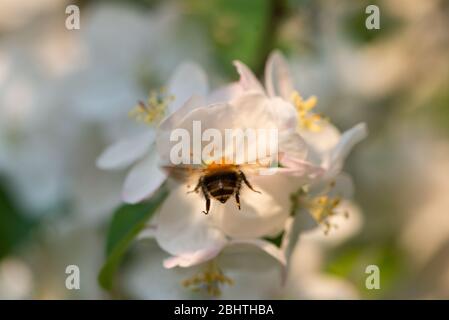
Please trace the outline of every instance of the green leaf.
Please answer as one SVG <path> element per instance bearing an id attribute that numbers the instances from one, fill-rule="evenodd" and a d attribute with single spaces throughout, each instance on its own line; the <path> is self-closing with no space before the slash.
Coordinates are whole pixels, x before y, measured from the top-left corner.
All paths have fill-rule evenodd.
<path id="1" fill-rule="evenodd" d="M 26 239 L 30 231 L 36 224 L 33 220 L 29 218 L 14 205 L 5 190 L 0 185 L 0 259 L 10 253 L 17 246 Z"/>
<path id="2" fill-rule="evenodd" d="M 124 205 L 115 212 L 111 223 L 108 232 L 106 250 L 107 259 L 100 272 L 98 279 L 101 286 L 108 291 L 112 289 L 114 276 L 125 253 L 134 239 L 144 227 L 146 222 L 148 221 L 168 195 L 168 190 L 163 186 L 150 200 L 140 204 L 132 205 Z"/>

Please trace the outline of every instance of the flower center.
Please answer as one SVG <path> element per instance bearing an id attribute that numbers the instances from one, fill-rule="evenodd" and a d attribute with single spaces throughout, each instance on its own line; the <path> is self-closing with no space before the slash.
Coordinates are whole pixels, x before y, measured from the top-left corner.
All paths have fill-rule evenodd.
<path id="1" fill-rule="evenodd" d="M 146 103 L 139 101 L 137 105 L 129 113 L 130 117 L 135 118 L 136 121 L 143 122 L 149 125 L 155 125 L 159 124 L 166 114 L 167 108 L 170 102 L 171 102 L 176 98 L 172 95 L 168 95 L 164 87 L 157 90 L 151 90 Z"/>
<path id="2" fill-rule="evenodd" d="M 207 263 L 205 269 L 201 272 L 183 281 L 182 284 L 184 287 L 189 288 L 194 291 L 205 291 L 208 295 L 212 296 L 217 297 L 221 295 L 221 287 L 224 285 L 233 285 L 233 280 L 225 276 L 220 268 L 215 258 Z"/>
<path id="3" fill-rule="evenodd" d="M 299 121 L 299 126 L 301 129 L 305 129 L 310 131 L 317 132 L 321 130 L 322 128 L 320 124 L 325 119 L 319 114 L 313 112 L 313 110 L 316 106 L 317 102 L 317 99 L 314 95 L 305 100 L 303 98 L 297 91 L 294 91 L 292 95 L 292 100 L 297 110 Z"/>
<path id="4" fill-rule="evenodd" d="M 307 188 L 302 188 L 292 197 L 293 207 L 294 212 L 299 208 L 305 208 L 316 222 L 324 227 L 324 233 L 328 234 L 331 228 L 337 228 L 338 226 L 330 222 L 330 218 L 340 213 L 336 210 L 341 202 L 341 197 L 339 196 L 332 197 L 328 195 L 321 195 L 313 197 L 308 194 Z M 348 212 L 343 212 L 344 216 L 348 218 Z M 333 188 L 333 183 L 328 187 Z"/>

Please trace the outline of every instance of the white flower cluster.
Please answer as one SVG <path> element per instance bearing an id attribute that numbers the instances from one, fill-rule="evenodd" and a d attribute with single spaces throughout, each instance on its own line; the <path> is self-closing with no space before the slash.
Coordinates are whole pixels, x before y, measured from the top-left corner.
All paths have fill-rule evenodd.
<path id="1" fill-rule="evenodd" d="M 123 186 L 123 200 L 128 203 L 139 203 L 151 197 L 170 176 L 160 167 L 169 163 L 169 134 L 172 130 L 181 128 L 190 131 L 194 121 L 200 121 L 204 129 L 213 128 L 222 131 L 231 128 L 235 129 L 276 127 L 279 134 L 279 162 L 273 175 L 250 176 L 251 185 L 258 193 L 242 187 L 240 209 L 232 200 L 222 204 L 212 200 L 210 215 L 203 214 L 205 199 L 198 193 L 188 193 L 192 186 L 185 183 L 169 183 L 170 192 L 142 236 L 154 238 L 162 249 L 172 255 L 163 262 L 164 268 L 187 267 L 206 265 L 205 271 L 185 281 L 185 285 L 191 287 L 206 287 L 209 293 L 217 294 L 221 285 L 232 283 L 217 261 L 220 254 L 230 248 L 251 247 L 275 258 L 284 269 L 284 278 L 289 267 L 290 257 L 301 231 L 310 227 L 305 225 L 303 212 L 308 212 L 315 222 L 329 231 L 334 217 L 348 214 L 348 206 L 344 199 L 350 195 L 351 184 L 348 176 L 341 173 L 345 158 L 352 147 L 366 136 L 365 124 L 358 124 L 342 134 L 328 119 L 314 112 L 316 97 L 305 99 L 295 89 L 287 63 L 279 52 L 273 52 L 268 59 L 265 70 L 265 86 L 263 86 L 247 66 L 237 60 L 234 64 L 240 76 L 238 81 L 215 90 L 209 91 L 206 75 L 200 67 L 192 63 L 184 63 L 175 72 L 163 91 L 151 93 L 147 103 L 140 103 L 132 113 L 138 119 L 150 124 L 147 131 L 138 136 L 124 139 L 106 149 L 96 162 L 101 169 L 119 169 L 133 165 Z M 280 239 L 275 245 L 274 238 Z"/>

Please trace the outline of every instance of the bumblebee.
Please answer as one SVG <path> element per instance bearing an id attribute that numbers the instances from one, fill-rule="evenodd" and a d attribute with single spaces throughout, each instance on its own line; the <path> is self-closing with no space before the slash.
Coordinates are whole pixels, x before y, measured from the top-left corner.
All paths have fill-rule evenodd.
<path id="1" fill-rule="evenodd" d="M 206 201 L 206 210 L 201 212 L 208 214 L 210 210 L 211 198 L 216 200 L 223 204 L 226 203 L 229 198 L 234 197 L 239 210 L 241 209 L 240 200 L 240 193 L 243 183 L 254 192 L 259 193 L 261 192 L 254 189 L 248 180 L 240 165 L 228 164 L 217 164 L 213 163 L 204 167 L 198 168 L 183 166 L 165 167 L 170 172 L 172 177 L 183 180 L 194 172 L 199 172 L 200 176 L 196 185 L 193 190 L 192 190 L 187 193 L 202 193 Z"/>

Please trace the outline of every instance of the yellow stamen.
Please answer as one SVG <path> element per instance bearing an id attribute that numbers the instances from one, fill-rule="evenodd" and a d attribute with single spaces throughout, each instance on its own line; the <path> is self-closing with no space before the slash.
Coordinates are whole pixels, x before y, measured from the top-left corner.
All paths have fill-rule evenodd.
<path id="1" fill-rule="evenodd" d="M 300 208 L 305 208 L 316 222 L 324 227 L 324 233 L 328 234 L 331 228 L 337 228 L 337 225 L 331 223 L 330 220 L 331 217 L 339 214 L 336 209 L 340 205 L 341 201 L 341 197 L 338 196 L 332 197 L 328 195 L 320 195 L 315 197 L 311 197 L 308 193 L 308 190 L 305 188 L 301 188 L 297 193 L 293 194 L 291 198 L 292 204 L 292 211 L 295 211 Z M 348 212 L 343 212 L 343 215 L 348 219 Z M 335 185 L 332 182 L 329 186 L 330 190 Z"/>
<path id="2" fill-rule="evenodd" d="M 307 100 L 304 100 L 302 96 L 295 90 L 292 95 L 292 100 L 297 110 L 299 123 L 300 128 L 315 132 L 319 132 L 322 128 L 320 122 L 326 120 L 320 115 L 312 112 L 316 106 L 317 102 L 317 98 L 314 96 L 309 97 Z"/>
<path id="3" fill-rule="evenodd" d="M 136 119 L 136 121 L 143 122 L 150 125 L 157 125 L 163 118 L 166 114 L 166 110 L 170 102 L 174 101 L 174 96 L 170 95 L 167 95 L 165 88 L 162 88 L 158 90 L 154 90 L 150 91 L 148 98 L 146 103 L 139 101 L 137 105 L 129 112 L 129 116 Z"/>
<path id="4" fill-rule="evenodd" d="M 214 259 L 207 263 L 205 269 L 201 272 L 197 274 L 192 277 L 185 280 L 182 283 L 183 286 L 197 292 L 201 291 L 205 291 L 208 295 L 212 296 L 217 297 L 221 295 L 221 286 L 226 285 L 233 285 L 233 280 L 225 276 L 221 269 L 218 267 L 218 262 Z"/>

